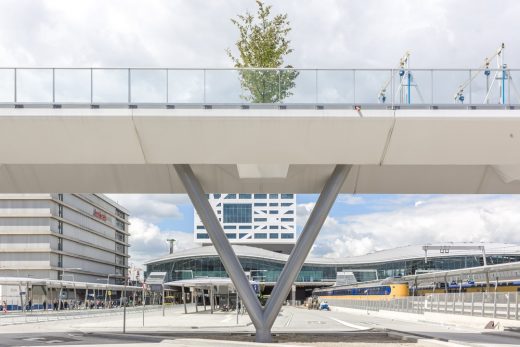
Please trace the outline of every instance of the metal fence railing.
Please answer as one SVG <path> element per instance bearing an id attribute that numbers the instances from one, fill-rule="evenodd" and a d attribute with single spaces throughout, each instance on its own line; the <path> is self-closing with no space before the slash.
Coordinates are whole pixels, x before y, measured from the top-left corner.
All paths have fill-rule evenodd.
<path id="1" fill-rule="evenodd" d="M 515 82 L 520 76 L 520 70 L 506 68 L 500 69 L 209 69 L 141 68 L 0 68 L 0 106 L 45 105 L 84 105 L 103 106 L 112 105 L 137 107 L 199 105 L 255 105 L 259 104 L 280 105 L 353 106 L 360 105 L 376 107 L 502 107 L 520 105 L 520 94 Z"/>
<path id="2" fill-rule="evenodd" d="M 0 312 L 0 326 L 5 325 L 32 323 L 52 321 L 87 318 L 100 317 L 105 317 L 124 314 L 122 306 L 117 308 L 107 309 L 81 309 L 53 311 L 51 310 L 17 311 L 9 311 L 5 313 Z M 127 307 L 126 313 L 130 314 L 143 313 L 143 307 L 141 306 L 136 306 L 134 307 Z M 150 305 L 144 307 L 145 312 L 159 311 L 163 309 L 162 305 Z M 166 306 L 167 309 L 171 309 L 173 306 Z"/>
<path id="3" fill-rule="evenodd" d="M 425 312 L 434 312 L 452 314 L 475 316 L 510 319 L 519 320 L 519 292 L 477 292 L 475 293 L 462 293 L 432 294 L 424 296 L 412 296 L 400 298 L 384 300 L 372 300 L 330 299 L 328 301 L 331 306 L 336 306 L 371 311 L 377 311 L 382 310 L 415 313 L 422 314 Z"/>

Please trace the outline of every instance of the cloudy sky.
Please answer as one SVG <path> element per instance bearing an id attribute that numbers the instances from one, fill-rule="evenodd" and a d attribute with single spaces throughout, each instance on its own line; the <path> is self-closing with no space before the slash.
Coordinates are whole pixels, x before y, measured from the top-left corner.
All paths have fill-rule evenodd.
<path id="1" fill-rule="evenodd" d="M 224 51 L 233 47 L 238 34 L 229 19 L 255 7 L 254 0 L 149 0 L 145 1 L 115 0 L 88 1 L 74 0 L 0 0 L 0 67 L 228 67 L 233 66 Z M 519 67 L 520 41 L 519 1 L 445 0 L 388 0 L 341 1 L 327 0 L 274 1 L 273 12 L 287 12 L 293 29 L 290 35 L 294 52 L 285 62 L 301 68 L 392 68 L 407 49 L 412 53 L 412 68 L 455 68 L 478 67 L 502 42 L 506 43 L 506 60 L 511 67 Z M 507 196 L 342 196 L 336 204 L 312 253 L 317 256 L 347 256 L 405 244 L 447 240 L 464 241 L 501 241 L 520 242 L 520 198 Z M 132 259 L 137 264 L 167 251 L 166 238 L 172 236 L 179 240 L 177 248 L 192 247 L 193 210 L 186 196 L 147 195 L 119 196 L 111 196 L 130 209 L 132 216 Z M 300 228 L 314 203 L 316 196 L 298 196 L 298 213 Z"/>

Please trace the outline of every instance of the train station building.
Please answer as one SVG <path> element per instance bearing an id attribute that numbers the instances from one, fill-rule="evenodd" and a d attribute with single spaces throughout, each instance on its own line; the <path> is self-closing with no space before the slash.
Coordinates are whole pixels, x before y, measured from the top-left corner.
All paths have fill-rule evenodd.
<path id="1" fill-rule="evenodd" d="M 520 245 L 497 243 L 462 243 L 448 242 L 443 244 L 413 245 L 379 251 L 361 256 L 338 258 L 318 258 L 308 257 L 298 275 L 296 282 L 296 299 L 301 300 L 309 296 L 314 288 L 333 285 L 342 280 L 338 276 L 346 276 L 356 283 L 392 277 L 399 277 L 429 272 L 473 268 L 486 264 L 491 265 L 520 261 Z M 146 262 L 147 272 L 167 272 L 166 282 L 208 277 L 219 277 L 224 278 L 228 276 L 213 246 L 205 246 L 176 252 Z M 244 270 L 251 280 L 263 283 L 268 294 L 276 282 L 288 258 L 288 255 L 246 245 L 234 245 L 233 248 Z M 431 248 L 426 254 L 425 247 Z"/>

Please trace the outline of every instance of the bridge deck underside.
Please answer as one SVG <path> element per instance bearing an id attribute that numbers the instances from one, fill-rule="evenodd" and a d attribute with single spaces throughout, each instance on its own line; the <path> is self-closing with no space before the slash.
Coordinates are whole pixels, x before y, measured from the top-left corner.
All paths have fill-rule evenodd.
<path id="1" fill-rule="evenodd" d="M 171 165 L 136 165 L 80 165 L 47 165 L 0 165 L 0 193 L 96 192 L 113 193 L 186 193 Z M 353 167 L 340 193 L 379 194 L 433 194 L 437 193 L 480 194 L 502 193 L 507 194 L 520 193 L 520 181 L 506 183 L 498 171 L 493 166 L 394 166 L 358 165 Z M 267 193 L 271 192 L 304 193 L 318 193 L 333 170 L 333 165 L 290 165 L 287 178 L 240 179 L 236 165 L 193 165 L 193 169 L 206 191 L 226 193 Z"/>
<path id="2" fill-rule="evenodd" d="M 173 164 L 190 164 L 205 190 L 209 192 L 274 192 L 319 193 L 336 164 L 353 165 L 341 193 L 520 193 L 520 110 L 333 110 L 259 110 L 215 109 L 211 110 L 97 109 L 0 109 L 0 193 L 64 191 L 69 192 L 144 193 L 185 193 L 173 168 Z"/>

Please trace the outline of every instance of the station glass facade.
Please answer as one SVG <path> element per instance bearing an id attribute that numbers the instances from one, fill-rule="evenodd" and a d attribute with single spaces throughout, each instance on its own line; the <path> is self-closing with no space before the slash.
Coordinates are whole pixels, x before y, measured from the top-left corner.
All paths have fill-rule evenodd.
<path id="1" fill-rule="evenodd" d="M 412 275 L 421 270 L 450 270 L 473 267 L 483 265 L 482 256 L 474 255 L 455 255 L 447 257 L 429 257 L 428 262 L 421 258 L 373 263 L 355 264 L 304 264 L 296 282 L 335 282 L 337 272 L 347 270 L 377 270 L 379 279 L 397 276 Z M 195 257 L 161 261 L 156 263 L 148 263 L 147 268 L 147 273 L 154 272 L 167 272 L 167 281 L 172 281 L 197 277 L 228 277 L 220 259 L 216 256 Z M 284 265 L 283 261 L 254 258 L 238 255 L 244 271 L 250 272 L 252 279 L 262 282 L 276 282 Z M 487 255 L 487 264 L 497 264 L 520 261 L 520 255 Z M 375 273 L 363 271 L 354 272 L 357 281 L 361 282 L 375 279 Z"/>

